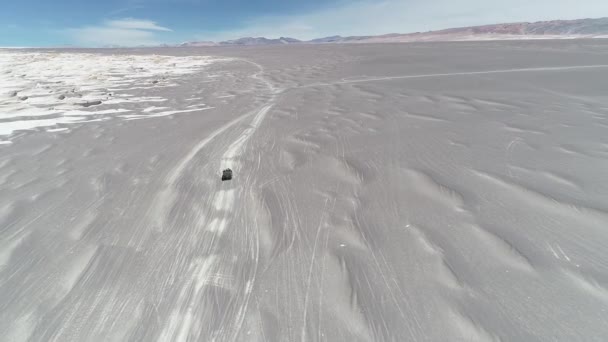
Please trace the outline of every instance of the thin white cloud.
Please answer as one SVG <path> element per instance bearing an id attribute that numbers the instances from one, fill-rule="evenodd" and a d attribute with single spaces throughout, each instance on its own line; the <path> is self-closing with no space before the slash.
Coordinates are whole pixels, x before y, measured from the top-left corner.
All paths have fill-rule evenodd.
<path id="1" fill-rule="evenodd" d="M 334 35 L 370 35 L 388 33 L 402 33 L 431 30 L 454 27 L 520 21 L 530 21 L 560 19 L 571 19 L 608 16 L 608 0 L 513 0 L 504 2 L 481 0 L 429 0 L 425 1 L 409 0 L 387 0 L 381 1 L 363 0 L 312 13 L 283 16 L 270 16 L 256 18 L 235 29 L 218 32 L 204 32 L 198 37 L 202 40 L 219 40 L 232 39 L 244 36 L 262 36 L 274 38 L 281 36 L 287 36 L 303 39 L 309 39 Z"/>
<path id="2" fill-rule="evenodd" d="M 131 18 L 123 18 L 125 19 L 110 20 L 105 22 L 105 25 L 112 28 L 129 29 L 149 30 L 156 31 L 172 31 L 171 29 L 157 25 L 157 23 L 153 21 L 147 20 L 143 20 Z"/>
<path id="3" fill-rule="evenodd" d="M 76 44 L 84 46 L 128 46 L 151 45 L 159 45 L 161 41 L 158 36 L 158 32 L 168 32 L 173 30 L 160 26 L 155 22 L 150 20 L 129 18 L 106 20 L 103 25 L 95 26 L 88 26 L 65 30 L 69 36 Z"/>

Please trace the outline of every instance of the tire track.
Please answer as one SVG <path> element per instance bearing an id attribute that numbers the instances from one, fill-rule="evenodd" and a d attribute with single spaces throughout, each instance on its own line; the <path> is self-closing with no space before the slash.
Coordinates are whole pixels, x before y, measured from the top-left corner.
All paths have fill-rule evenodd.
<path id="1" fill-rule="evenodd" d="M 582 65 L 574 66 L 552 67 L 522 68 L 494 70 L 466 72 L 446 73 L 425 74 L 419 75 L 409 75 L 380 77 L 371 77 L 363 79 L 351 80 L 344 80 L 336 82 L 311 84 L 294 87 L 288 89 L 296 89 L 331 86 L 347 84 L 352 84 L 372 82 L 392 80 L 409 79 L 432 78 L 440 77 L 461 76 L 481 75 L 492 74 L 517 73 L 534 72 L 565 71 L 576 70 L 608 68 L 608 64 L 604 64 L 600 65 Z"/>
<path id="2" fill-rule="evenodd" d="M 200 304 L 209 301 L 213 294 L 209 292 L 212 288 L 213 280 L 221 269 L 225 273 L 234 273 L 235 268 L 247 266 L 245 262 L 240 261 L 237 265 L 219 250 L 220 238 L 229 232 L 239 208 L 237 204 L 242 197 L 251 192 L 252 180 L 248 177 L 243 179 L 239 187 L 233 187 L 233 183 L 225 183 L 215 189 L 214 193 L 209 196 L 211 200 L 206 202 L 209 207 L 209 217 L 205 218 L 205 231 L 212 235 L 205 243 L 211 253 L 203 260 L 194 261 L 189 278 L 184 284 L 170 318 L 170 324 L 166 325 L 158 341 L 184 341 L 206 337 L 210 340 L 236 340 L 245 319 L 251 294 L 255 284 L 259 258 L 259 241 L 257 223 L 239 222 L 245 226 L 239 228 L 245 231 L 239 239 L 247 248 L 238 252 L 241 259 L 249 260 L 253 265 L 244 273 L 246 278 L 232 285 L 232 294 L 225 313 L 217 330 L 213 332 L 212 327 L 202 327 L 194 326 L 195 322 L 205 316 L 205 310 L 213 310 L 212 306 Z M 190 151 L 167 175 L 164 189 L 159 192 L 151 211 L 156 214 L 155 224 L 162 227 L 178 195 L 176 185 L 198 154 L 221 135 L 246 120 L 252 117 L 248 127 L 233 141 L 220 157 L 220 169 L 230 168 L 238 174 L 240 159 L 249 141 L 263 122 L 267 115 L 274 105 L 278 93 L 275 87 L 263 77 L 264 67 L 251 61 L 241 60 L 256 67 L 259 71 L 250 77 L 263 83 L 268 90 L 270 95 L 261 108 L 232 120 L 213 132 L 193 147 Z"/>

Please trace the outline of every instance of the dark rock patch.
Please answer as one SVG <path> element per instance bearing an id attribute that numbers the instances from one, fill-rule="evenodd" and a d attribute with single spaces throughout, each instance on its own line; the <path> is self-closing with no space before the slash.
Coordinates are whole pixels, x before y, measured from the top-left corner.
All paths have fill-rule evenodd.
<path id="1" fill-rule="evenodd" d="M 91 101 L 79 104 L 84 107 L 89 107 L 98 105 L 102 104 L 102 101 L 98 101 L 100 100 L 96 101 Z"/>

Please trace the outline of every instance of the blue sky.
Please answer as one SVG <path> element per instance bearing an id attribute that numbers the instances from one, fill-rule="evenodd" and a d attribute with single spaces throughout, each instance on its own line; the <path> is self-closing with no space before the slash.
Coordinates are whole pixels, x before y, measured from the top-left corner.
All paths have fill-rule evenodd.
<path id="1" fill-rule="evenodd" d="M 452 27 L 515 21 L 530 21 L 552 19 L 568 19 L 608 16 L 608 0 L 355 0 L 142 0 L 4 0 L 0 7 L 0 46 L 63 46 L 150 45 L 198 40 L 221 40 L 249 36 L 265 36 L 269 37 L 288 36 L 303 39 L 308 39 L 334 35 L 357 35 L 420 31 Z"/>

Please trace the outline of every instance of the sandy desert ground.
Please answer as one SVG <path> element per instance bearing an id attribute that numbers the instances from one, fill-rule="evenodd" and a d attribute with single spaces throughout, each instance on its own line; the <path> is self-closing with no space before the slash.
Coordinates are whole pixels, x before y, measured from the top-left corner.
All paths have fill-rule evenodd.
<path id="1" fill-rule="evenodd" d="M 0 341 L 606 341 L 608 326 L 608 41 L 503 42 L 90 50 L 0 51 Z M 220 182 L 221 169 L 231 167 L 236 177 L 230 182 Z"/>

